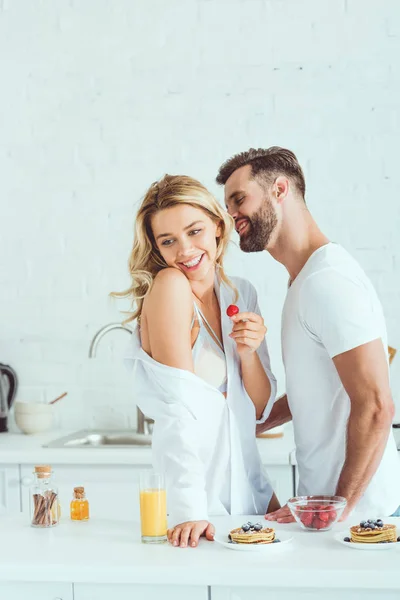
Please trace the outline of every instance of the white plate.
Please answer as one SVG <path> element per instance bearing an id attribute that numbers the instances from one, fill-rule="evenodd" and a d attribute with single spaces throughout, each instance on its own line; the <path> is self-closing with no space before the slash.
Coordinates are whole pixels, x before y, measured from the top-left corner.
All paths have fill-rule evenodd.
<path id="1" fill-rule="evenodd" d="M 375 543 L 375 544 L 347 542 L 344 541 L 344 537 L 350 537 L 349 531 L 343 531 L 334 534 L 334 539 L 340 543 L 351 549 L 369 551 L 378 551 L 389 550 L 400 549 L 400 542 L 386 543 Z"/>
<path id="2" fill-rule="evenodd" d="M 275 534 L 277 539 L 282 540 L 279 542 L 267 544 L 235 544 L 230 542 L 227 534 L 223 534 L 216 532 L 214 536 L 214 541 L 218 543 L 231 550 L 250 552 L 270 552 L 277 551 L 279 548 L 292 541 L 293 537 L 288 533 L 281 532 L 275 530 Z"/>

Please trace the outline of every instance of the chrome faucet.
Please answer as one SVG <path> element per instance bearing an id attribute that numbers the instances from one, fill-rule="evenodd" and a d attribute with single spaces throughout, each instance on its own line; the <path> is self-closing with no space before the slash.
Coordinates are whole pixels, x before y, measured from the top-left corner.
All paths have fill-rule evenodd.
<path id="1" fill-rule="evenodd" d="M 89 352 L 89 358 L 94 358 L 96 355 L 97 348 L 100 341 L 107 333 L 113 330 L 121 329 L 126 331 L 131 334 L 134 332 L 131 329 L 120 323 L 112 323 L 103 327 L 96 333 L 91 341 Z M 151 435 L 154 421 L 146 417 L 141 410 L 137 406 L 137 433 L 148 435 Z"/>

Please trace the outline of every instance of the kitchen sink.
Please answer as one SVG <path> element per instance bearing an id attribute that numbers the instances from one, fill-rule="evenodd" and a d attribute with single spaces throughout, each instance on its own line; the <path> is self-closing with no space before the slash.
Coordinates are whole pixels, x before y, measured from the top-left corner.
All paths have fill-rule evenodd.
<path id="1" fill-rule="evenodd" d="M 151 435 L 138 433 L 130 430 L 82 430 L 60 438 L 43 445 L 46 447 L 59 448 L 108 448 L 112 447 L 117 448 L 137 446 L 135 447 L 150 447 L 152 438 Z"/>

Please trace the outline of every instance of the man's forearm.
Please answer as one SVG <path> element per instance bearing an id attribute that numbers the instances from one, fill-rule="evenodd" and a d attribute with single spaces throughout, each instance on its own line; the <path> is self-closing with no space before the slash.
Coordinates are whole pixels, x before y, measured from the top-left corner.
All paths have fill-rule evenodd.
<path id="1" fill-rule="evenodd" d="M 276 401 L 267 420 L 263 423 L 258 425 L 256 429 L 257 434 L 262 433 L 292 420 L 292 416 L 289 408 L 286 394 Z"/>
<path id="2" fill-rule="evenodd" d="M 393 416 L 393 406 L 391 402 L 382 403 L 376 402 L 369 402 L 367 398 L 364 403 L 357 403 L 357 409 L 351 409 L 347 429 L 346 458 L 337 484 L 336 494 L 345 497 L 348 503 L 346 514 L 353 509 L 364 492 L 380 463 L 387 441 Z M 368 405 L 372 405 L 373 408 L 367 409 Z"/>

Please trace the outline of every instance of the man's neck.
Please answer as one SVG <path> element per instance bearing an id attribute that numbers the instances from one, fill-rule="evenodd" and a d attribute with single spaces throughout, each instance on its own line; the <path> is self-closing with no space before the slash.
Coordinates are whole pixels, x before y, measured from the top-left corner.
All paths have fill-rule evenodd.
<path id="1" fill-rule="evenodd" d="M 311 215 L 307 210 L 302 210 L 293 215 L 290 220 L 286 219 L 279 233 L 278 237 L 267 249 L 273 258 L 285 266 L 289 274 L 291 283 L 296 278 L 312 254 L 321 247 L 329 243 L 329 239 L 321 232 Z"/>

